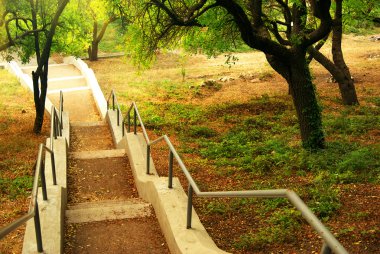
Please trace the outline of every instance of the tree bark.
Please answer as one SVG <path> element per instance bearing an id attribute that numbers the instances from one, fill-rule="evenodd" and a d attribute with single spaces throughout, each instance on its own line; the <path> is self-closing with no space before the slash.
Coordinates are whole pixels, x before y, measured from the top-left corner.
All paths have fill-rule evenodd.
<path id="1" fill-rule="evenodd" d="M 318 103 L 314 87 L 307 62 L 304 55 L 296 54 L 291 61 L 292 63 L 289 67 L 289 75 L 290 79 L 289 86 L 290 90 L 296 110 L 300 128 L 303 147 L 307 149 L 316 150 L 324 148 L 324 135 L 322 127 L 322 121 L 321 110 Z"/>
<path id="2" fill-rule="evenodd" d="M 95 41 L 92 42 L 91 45 L 88 50 L 88 56 L 90 61 L 97 61 L 98 59 L 98 50 L 99 42 L 95 40 Z"/>
<path id="3" fill-rule="evenodd" d="M 102 28 L 98 36 L 98 22 L 96 21 L 94 21 L 93 30 L 93 37 L 91 45 L 88 49 L 88 56 L 90 61 L 97 61 L 98 59 L 98 54 L 99 44 L 103 37 L 109 24 L 116 20 L 116 18 L 114 17 L 112 17 L 103 23 Z"/>
<path id="4" fill-rule="evenodd" d="M 335 78 L 339 84 L 339 88 L 342 98 L 344 105 L 354 105 L 359 104 L 357 97 L 354 81 L 351 77 L 351 74 L 347 65 L 344 60 L 342 48 L 341 43 L 342 45 L 342 0 L 336 0 L 336 6 L 335 17 L 332 28 L 333 32 L 332 41 L 332 52 L 333 60 L 338 69 L 340 70 L 343 75 L 340 77 Z"/>
<path id="5" fill-rule="evenodd" d="M 42 71 L 40 71 L 32 72 L 33 83 L 34 91 L 34 99 L 36 111 L 36 115 L 34 125 L 34 129 L 33 129 L 35 133 L 40 133 L 42 128 L 45 109 L 45 105 L 48 83 L 47 85 L 48 77 L 48 61 L 46 61 L 43 65 Z M 41 84 L 39 86 L 39 82 L 40 80 Z"/>
<path id="6" fill-rule="evenodd" d="M 278 72 L 287 82 L 289 86 L 289 93 L 292 97 L 297 114 L 301 134 L 302 144 L 305 149 L 316 150 L 324 148 L 324 135 L 322 127 L 322 123 L 321 110 L 318 103 L 307 60 L 305 56 L 307 54 L 302 50 L 297 51 L 294 51 L 290 59 L 285 60 L 271 56 L 267 56 L 268 61 L 274 70 Z"/>

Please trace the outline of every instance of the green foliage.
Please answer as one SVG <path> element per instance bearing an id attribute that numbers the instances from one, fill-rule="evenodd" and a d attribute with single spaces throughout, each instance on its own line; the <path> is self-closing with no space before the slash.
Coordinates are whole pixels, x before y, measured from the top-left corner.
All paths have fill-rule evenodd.
<path id="1" fill-rule="evenodd" d="M 4 178 L 0 178 L 0 193 L 1 195 L 5 195 L 12 199 L 14 199 L 20 196 L 24 197 L 31 193 L 30 192 L 33 186 L 33 177 L 29 176 L 22 176 L 14 179 Z"/>
<path id="2" fill-rule="evenodd" d="M 224 9 L 220 8 L 221 9 L 213 9 L 207 12 L 199 18 L 199 22 L 208 28 L 194 28 L 185 35 L 183 42 L 184 48 L 191 52 L 197 52 L 197 50 L 202 49 L 204 53 L 210 56 L 214 56 L 223 52 L 232 52 L 242 50 L 244 44 L 240 38 L 238 28 L 235 23 L 228 21 L 229 17 Z"/>
<path id="3" fill-rule="evenodd" d="M 55 15 L 60 14 L 59 7 L 63 2 L 65 8 L 67 1 L 48 0 L 41 2 L 38 6 L 34 6 L 36 1 L 29 1 L 25 0 L 17 1 L 12 1 L 4 0 L 5 14 L 1 13 L 2 17 L 0 24 L 0 30 L 4 29 L 1 33 L 5 34 L 4 30 L 8 27 L 9 32 L 11 39 L 7 37 L 0 37 L 0 46 L 11 40 L 13 43 L 10 47 L 6 48 L 4 52 L 8 60 L 12 59 L 14 55 L 18 55 L 23 62 L 28 62 L 30 58 L 34 56 L 38 48 L 42 51 L 46 44 L 48 38 L 50 34 L 54 30 L 66 29 L 62 26 L 55 27 L 56 23 L 53 22 Z M 52 49 L 55 50 L 66 48 L 61 44 L 62 38 L 60 39 L 56 40 Z M 36 45 L 35 35 L 33 26 L 33 22 L 35 22 L 38 35 L 38 45 Z M 35 17 L 31 14 L 33 9 L 35 12 Z M 65 32 L 60 35 L 66 36 Z M 69 29 L 65 31 L 69 34 Z M 57 33 L 53 35 L 57 38 Z"/>
<path id="4" fill-rule="evenodd" d="M 228 209 L 227 205 L 225 203 L 218 201 L 212 201 L 208 203 L 206 209 L 207 213 L 212 214 L 225 214 Z"/>
<path id="5" fill-rule="evenodd" d="M 311 200 L 307 203 L 311 210 L 320 218 L 327 221 L 331 215 L 340 208 L 341 204 L 339 198 L 339 190 L 332 187 L 330 183 L 324 178 L 327 176 L 322 174 L 322 179 L 319 174 L 315 180 L 316 184 L 307 190 Z"/>
<path id="6" fill-rule="evenodd" d="M 158 104 L 149 102 L 143 105 L 144 111 L 142 111 L 142 115 L 143 119 L 147 119 L 144 122 L 145 125 L 156 129 L 161 129 L 164 127 L 173 127 L 179 130 L 183 129 L 187 129 L 189 125 L 196 124 L 204 119 L 203 110 L 198 106 L 182 104 L 173 102 L 174 103 Z"/>
<path id="7" fill-rule="evenodd" d="M 370 130 L 376 128 L 380 128 L 380 115 L 368 115 L 363 116 L 355 116 L 351 117 L 347 115 L 343 115 L 339 117 L 330 118 L 325 120 L 326 130 L 329 132 L 334 132 L 343 135 L 347 135 L 358 136 L 366 133 Z"/>
<path id="8" fill-rule="evenodd" d="M 191 126 L 189 129 L 189 133 L 187 134 L 191 137 L 198 138 L 202 137 L 207 138 L 215 137 L 217 134 L 218 133 L 214 130 L 210 128 L 205 126 L 201 126 L 195 125 L 196 126 Z"/>
<path id="9" fill-rule="evenodd" d="M 237 241 L 235 241 L 234 246 L 239 249 L 247 250 L 259 248 L 262 248 L 269 244 L 281 242 L 288 242 L 292 241 L 294 233 L 299 229 L 300 225 L 300 213 L 293 209 L 284 209 L 275 212 L 265 221 L 271 226 L 267 226 L 260 228 L 258 232 L 254 232 L 241 235 Z"/>
<path id="10" fill-rule="evenodd" d="M 357 0 L 344 0 L 343 3 L 343 23 L 345 31 L 346 32 L 363 33 L 367 33 L 374 25 L 373 19 L 380 16 L 380 2 L 376 0 L 363 0 L 365 1 Z"/>
<path id="11" fill-rule="evenodd" d="M 348 174 L 348 176 L 353 175 L 357 175 L 361 176 L 361 178 L 369 180 L 374 179 L 380 180 L 380 161 L 374 158 L 380 158 L 380 145 L 375 145 L 373 146 L 365 147 L 351 152 L 342 158 L 342 159 L 337 165 L 337 170 L 339 173 Z"/>

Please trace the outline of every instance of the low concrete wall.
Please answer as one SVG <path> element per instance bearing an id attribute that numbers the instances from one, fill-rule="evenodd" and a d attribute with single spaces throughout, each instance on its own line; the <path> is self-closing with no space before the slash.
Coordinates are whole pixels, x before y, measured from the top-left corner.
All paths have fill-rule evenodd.
<path id="1" fill-rule="evenodd" d="M 53 149 L 55 157 L 55 161 L 56 179 L 58 185 L 62 187 L 62 196 L 63 198 L 62 203 L 64 207 L 66 207 L 67 195 L 67 149 L 66 138 L 58 137 L 54 142 Z M 45 173 L 46 181 L 48 186 L 53 186 L 53 177 L 51 167 L 51 157 L 49 152 L 46 152 L 45 156 Z M 48 138 L 46 142 L 46 146 L 50 148 L 50 138 Z"/>
<path id="2" fill-rule="evenodd" d="M 117 126 L 116 121 L 117 114 L 116 111 L 109 110 L 107 114 L 107 121 L 109 122 L 115 145 L 119 148 L 124 148 L 128 154 L 139 196 L 153 205 L 155 212 L 171 253 L 192 253 L 196 254 L 203 253 L 211 254 L 215 253 L 228 253 L 219 249 L 215 244 L 200 221 L 200 219 L 193 208 L 192 229 L 186 229 L 187 203 L 187 197 L 177 177 L 173 177 L 173 189 L 168 189 L 168 179 L 165 177 L 159 177 L 154 166 L 153 160 L 151 160 L 151 175 L 146 175 L 146 144 L 142 134 L 125 133 L 123 138 L 121 134 L 121 126 Z"/>
<path id="3" fill-rule="evenodd" d="M 123 149 L 127 146 L 126 145 L 123 141 L 122 128 L 122 116 L 120 113 L 119 120 L 119 125 L 117 125 L 117 110 L 108 110 L 107 113 L 106 120 L 108 123 L 112 131 L 111 132 L 114 144 L 117 149 Z"/>
<path id="4" fill-rule="evenodd" d="M 38 201 L 39 207 L 40 221 L 42 236 L 42 240 L 44 253 L 52 254 L 63 253 L 63 238 L 64 232 L 63 228 L 64 218 L 64 212 L 63 212 L 65 208 L 62 203 L 62 187 L 58 185 L 56 186 L 51 186 L 47 187 L 48 201 L 43 201 L 41 188 L 38 189 Z M 22 254 L 38 253 L 37 248 L 35 231 L 34 220 L 30 219 L 27 223 L 24 237 L 23 248 Z"/>
<path id="5" fill-rule="evenodd" d="M 72 57 L 68 57 L 64 58 L 64 62 L 69 64 L 73 64 L 75 66 L 81 71 L 87 82 L 87 84 L 91 89 L 98 109 L 101 114 L 102 118 L 105 119 L 107 111 L 107 102 L 101 90 L 98 82 L 94 73 L 92 69 L 90 69 L 86 63 L 80 59 L 70 56 Z"/>
<path id="6" fill-rule="evenodd" d="M 69 118 L 67 113 L 64 113 L 63 118 L 63 137 L 59 137 L 55 139 L 53 148 L 55 160 L 57 185 L 53 185 L 53 180 L 51 166 L 51 160 L 50 153 L 46 152 L 45 156 L 45 173 L 47 188 L 47 194 L 48 200 L 44 201 L 42 197 L 42 189 L 38 187 L 38 199 L 41 228 L 44 253 L 53 254 L 63 253 L 64 221 L 67 199 L 67 157 L 68 143 L 66 137 L 69 137 Z M 33 253 L 37 253 L 37 248 L 36 241 L 34 220 L 32 219 L 27 222 L 24 238 L 23 249 L 22 253 L 26 254 Z M 47 147 L 50 147 L 50 137 L 46 141 Z"/>
<path id="7" fill-rule="evenodd" d="M 172 253 L 227 253 L 219 249 L 215 244 L 200 221 L 200 220 L 193 207 L 192 228 L 186 230 L 187 202 L 187 197 L 177 177 L 173 177 L 173 188 L 169 190 L 167 177 L 158 177 L 157 174 L 146 175 L 146 158 L 144 146 L 145 141 L 142 134 L 127 133 L 125 137 L 127 146 L 126 149 L 134 175 L 135 181 L 140 197 L 152 204 L 154 208 L 162 230 Z"/>

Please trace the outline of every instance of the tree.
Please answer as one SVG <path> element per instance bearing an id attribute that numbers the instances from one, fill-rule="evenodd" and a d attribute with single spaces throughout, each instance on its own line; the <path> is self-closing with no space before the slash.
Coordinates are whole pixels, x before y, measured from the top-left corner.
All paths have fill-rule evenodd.
<path id="1" fill-rule="evenodd" d="M 71 27 L 71 29 L 65 29 L 72 32 L 72 37 L 76 38 L 74 46 L 81 50 L 80 55 L 87 53 L 90 61 L 96 61 L 98 58 L 99 45 L 105 34 L 109 25 L 115 21 L 121 18 L 122 24 L 126 21 L 123 6 L 126 6 L 126 0 L 71 0 L 62 18 L 66 21 L 62 25 Z"/>
<path id="2" fill-rule="evenodd" d="M 323 43 L 314 47 L 309 47 L 309 52 L 313 58 L 314 58 L 323 66 L 328 70 L 333 77 L 338 83 L 340 93 L 342 98 L 343 104 L 348 105 L 355 105 L 359 104 L 354 83 L 354 79 L 352 77 L 349 69 L 344 59 L 342 48 L 342 36 L 343 32 L 342 11 L 342 4 L 343 0 L 335 0 L 336 4 L 335 11 L 335 17 L 333 21 L 332 32 L 332 46 L 331 53 L 332 51 L 333 60 L 332 61 L 322 54 L 319 50 L 323 44 Z"/>
<path id="3" fill-rule="evenodd" d="M 11 52 L 17 51 L 24 62 L 28 61 L 34 54 L 37 61 L 37 69 L 32 72 L 34 99 L 36 114 L 34 128 L 34 133 L 40 133 L 42 128 L 47 90 L 48 72 L 48 64 L 54 36 L 57 28 L 59 19 L 69 0 L 44 1 L 34 0 L 25 0 L 19 1 L 7 0 L 3 0 L 4 7 L 0 22 L 5 31 L 6 37 L 1 39 L 0 50 L 8 50 Z"/>
<path id="4" fill-rule="evenodd" d="M 307 48 L 325 38 L 332 29 L 332 19 L 330 15 L 331 1 L 327 0 L 278 0 L 267 1 L 257 0 L 250 1 L 230 0 L 200 0 L 196 1 L 184 0 L 173 1 L 169 0 L 147 0 L 135 4 L 143 10 L 140 20 L 141 29 L 137 32 L 142 40 L 142 48 L 137 49 L 142 53 L 151 52 L 162 43 L 167 43 L 181 39 L 185 35 L 202 37 L 194 34 L 208 34 L 202 38 L 211 39 L 217 39 L 214 44 L 216 46 L 234 43 L 239 36 L 244 43 L 250 47 L 264 52 L 269 63 L 275 71 L 279 73 L 288 82 L 298 118 L 303 146 L 309 149 L 319 149 L 324 147 L 324 134 L 322 128 L 321 111 L 316 96 L 306 57 Z M 312 28 L 309 24 L 309 20 L 316 20 L 317 28 Z"/>
<path id="5" fill-rule="evenodd" d="M 95 1 L 89 0 L 87 2 L 87 8 L 86 8 L 89 12 L 89 16 L 90 16 L 93 24 L 92 27 L 92 39 L 91 44 L 88 48 L 88 56 L 90 61 L 96 61 L 98 58 L 98 52 L 99 44 L 103 37 L 106 31 L 109 24 L 113 22 L 117 19 L 117 14 L 112 7 L 109 1 L 103 0 L 99 0 Z M 102 25 L 98 24 L 103 21 Z M 97 29 L 101 26 L 100 32 L 99 29 Z"/>

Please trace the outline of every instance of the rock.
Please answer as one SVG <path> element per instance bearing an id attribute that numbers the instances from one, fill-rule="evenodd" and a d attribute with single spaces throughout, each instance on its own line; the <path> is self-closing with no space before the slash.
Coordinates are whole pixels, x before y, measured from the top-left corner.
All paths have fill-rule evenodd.
<path id="1" fill-rule="evenodd" d="M 219 79 L 219 81 L 224 82 L 231 81 L 235 79 L 231 77 L 223 77 Z"/>
<path id="2" fill-rule="evenodd" d="M 260 79 L 258 78 L 256 78 L 249 81 L 252 83 L 256 83 L 260 82 Z"/>
<path id="3" fill-rule="evenodd" d="M 373 35 L 375 36 L 371 36 L 370 39 L 372 41 L 380 41 L 380 35 Z"/>
<path id="4" fill-rule="evenodd" d="M 24 113 L 22 114 L 26 113 L 26 110 L 25 109 L 22 109 L 21 113 Z"/>
<path id="5" fill-rule="evenodd" d="M 249 73 L 241 73 L 239 76 L 240 79 L 249 80 L 254 79 L 255 77 L 253 74 Z"/>

